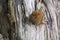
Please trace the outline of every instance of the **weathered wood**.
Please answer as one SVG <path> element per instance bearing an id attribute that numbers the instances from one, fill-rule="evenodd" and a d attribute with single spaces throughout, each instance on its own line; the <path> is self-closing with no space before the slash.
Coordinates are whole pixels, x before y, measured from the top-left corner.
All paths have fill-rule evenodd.
<path id="1" fill-rule="evenodd" d="M 10 26 L 11 30 L 9 31 L 11 31 L 10 35 L 11 33 L 11 39 L 9 40 L 17 40 L 18 31 L 16 30 L 18 29 L 17 26 L 18 28 L 17 24 L 16 19 L 17 21 L 16 15 L 17 17 L 16 13 L 16 9 L 17 11 L 16 7 L 15 0 L 9 0 L 8 3 L 8 10 L 9 8 L 8 12 L 9 10 L 8 17 L 10 21 L 11 27 Z"/>
<path id="2" fill-rule="evenodd" d="M 41 25 L 38 25 L 38 26 L 34 25 L 29 22 L 29 16 L 32 13 L 32 11 L 34 11 L 35 10 L 35 0 L 23 0 L 23 1 L 21 0 L 20 1 L 18 0 L 17 2 L 18 2 L 17 5 L 18 6 L 17 22 L 18 22 L 18 34 L 21 40 L 59 40 L 59 36 L 58 36 L 57 19 L 56 19 L 56 4 L 57 4 L 57 1 L 56 0 L 44 0 L 37 3 L 37 5 L 36 5 L 38 10 L 41 10 L 45 14 L 45 23 Z M 37 27 L 37 29 L 35 27 Z M 19 2 L 18 1 L 19 1 Z"/>
<path id="3" fill-rule="evenodd" d="M 51 16 L 52 22 L 52 30 L 50 30 L 51 36 L 51 38 L 49 39 L 54 40 L 59 40 L 58 32 L 57 23 L 57 14 L 56 16 L 57 11 L 56 8 L 57 4 L 57 0 L 48 0 L 50 1 L 44 0 L 46 4 L 48 9 Z M 49 33 L 48 37 L 50 35 Z M 48 29 L 48 31 L 49 31 L 49 30 Z"/>

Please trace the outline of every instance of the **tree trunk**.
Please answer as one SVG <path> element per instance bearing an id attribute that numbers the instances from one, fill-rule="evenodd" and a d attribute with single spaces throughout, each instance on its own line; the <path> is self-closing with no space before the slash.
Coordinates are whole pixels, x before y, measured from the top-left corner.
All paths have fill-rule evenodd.
<path id="1" fill-rule="evenodd" d="M 59 1 L 55 0 L 0 0 L 0 39 L 1 40 L 3 40 L 3 39 L 1 39 L 2 38 L 4 38 L 4 39 L 5 40 L 59 40 L 58 32 L 57 23 L 57 14 L 56 16 L 57 13 L 57 9 L 56 11 L 57 7 L 57 2 Z M 37 10 L 36 9 L 42 12 L 43 12 L 44 16 L 45 20 L 44 18 L 44 23 L 39 25 L 33 25 L 29 20 L 29 18 L 33 11 Z"/>
<path id="2" fill-rule="evenodd" d="M 38 4 L 35 4 L 35 1 L 36 0 L 22 0 L 24 1 L 20 0 L 18 0 L 16 1 L 18 10 L 18 15 L 15 17 L 17 17 L 18 27 L 18 34 L 21 40 L 59 40 L 58 32 L 57 25 L 57 19 L 56 10 L 57 12 L 56 8 L 57 4 L 57 0 L 42 0 L 36 3 Z M 27 20 L 29 20 L 29 16 L 35 9 L 35 5 L 36 5 L 37 9 L 42 11 L 44 13 L 45 17 L 45 23 L 41 25 L 38 25 L 37 30 L 36 27 L 35 29 L 36 25 L 29 24 L 31 23 Z M 24 23 L 24 21 L 25 21 L 25 22 Z"/>

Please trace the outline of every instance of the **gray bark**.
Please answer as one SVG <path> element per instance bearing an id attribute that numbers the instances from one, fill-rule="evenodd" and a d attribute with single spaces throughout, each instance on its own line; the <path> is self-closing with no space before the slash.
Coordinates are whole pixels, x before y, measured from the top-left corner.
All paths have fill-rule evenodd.
<path id="1" fill-rule="evenodd" d="M 56 0 L 43 0 L 41 4 L 41 1 L 37 3 L 37 9 L 40 10 L 45 14 L 45 24 L 40 25 L 37 27 L 37 30 L 35 29 L 35 25 L 32 25 L 28 20 L 29 19 L 29 16 L 32 13 L 32 11 L 34 11 L 35 10 L 35 1 L 34 0 L 23 0 L 23 1 L 22 0 L 17 0 L 18 3 L 17 3 L 17 8 L 18 8 L 18 15 L 16 14 L 16 17 L 17 17 L 17 22 L 18 22 L 18 30 L 19 31 L 18 33 L 21 40 L 59 40 L 59 36 L 58 36 L 58 28 L 57 28 L 57 17 L 56 17 L 57 15 L 56 15 L 56 12 L 57 10 L 56 10 L 56 7 L 57 7 L 57 1 Z M 25 17 L 27 17 L 26 19 Z M 26 21 L 24 22 L 24 21 Z M 24 18 L 25 18 L 25 19 Z M 38 28 L 39 27 L 39 28 Z"/>

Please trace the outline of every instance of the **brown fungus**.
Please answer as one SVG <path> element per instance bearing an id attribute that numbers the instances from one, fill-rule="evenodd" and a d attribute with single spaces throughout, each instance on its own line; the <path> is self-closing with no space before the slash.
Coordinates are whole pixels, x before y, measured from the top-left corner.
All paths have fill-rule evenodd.
<path id="1" fill-rule="evenodd" d="M 35 12 L 34 10 L 30 16 L 29 15 L 29 20 L 32 24 L 37 25 L 39 25 L 43 23 L 44 19 L 44 15 L 41 11 L 37 10 L 35 10 Z"/>

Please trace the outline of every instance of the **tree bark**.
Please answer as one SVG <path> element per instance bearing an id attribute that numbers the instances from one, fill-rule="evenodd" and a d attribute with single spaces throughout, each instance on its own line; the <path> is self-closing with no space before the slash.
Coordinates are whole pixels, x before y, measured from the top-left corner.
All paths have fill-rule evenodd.
<path id="1" fill-rule="evenodd" d="M 21 40 L 59 40 L 58 31 L 57 25 L 57 21 L 56 17 L 57 19 L 56 15 L 57 17 L 56 13 L 57 9 L 56 11 L 57 1 L 55 0 L 43 0 L 37 3 L 37 9 L 42 11 L 45 15 L 45 24 L 41 25 L 38 26 L 36 31 L 35 26 L 35 25 L 30 24 L 29 20 L 28 22 L 29 16 L 35 9 L 35 0 L 22 0 L 24 1 L 20 0 L 17 0 L 16 3 L 17 3 L 18 13 L 16 16 L 17 17 L 18 29 L 18 34 Z M 41 9 L 41 7 L 42 7 L 42 8 Z M 26 18 L 25 19 L 25 17 L 26 17 Z M 25 21 L 25 22 L 24 23 L 24 21 Z"/>

